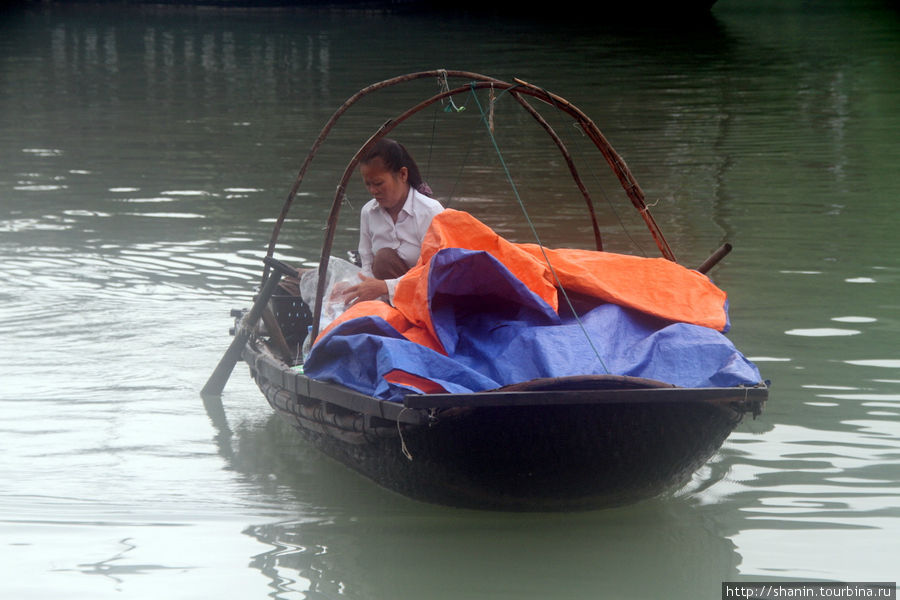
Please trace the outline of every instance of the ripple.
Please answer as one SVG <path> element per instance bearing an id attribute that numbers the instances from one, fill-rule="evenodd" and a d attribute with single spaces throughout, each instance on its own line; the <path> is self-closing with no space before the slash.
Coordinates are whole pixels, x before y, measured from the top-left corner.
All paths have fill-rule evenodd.
<path id="1" fill-rule="evenodd" d="M 20 185 L 14 186 L 13 190 L 22 191 L 53 191 L 65 189 L 69 186 L 64 185 L 52 184 L 28 184 L 26 185 Z"/>
<path id="2" fill-rule="evenodd" d="M 802 386 L 803 388 L 808 389 L 840 390 L 847 391 L 857 390 L 859 388 L 847 386 L 821 385 L 811 384 L 807 384 Z"/>
<path id="3" fill-rule="evenodd" d="M 785 331 L 786 335 L 802 336 L 809 337 L 822 337 L 845 336 L 850 336 L 860 334 L 861 332 L 857 330 L 834 328 L 810 328 L 808 329 L 793 329 Z"/>
<path id="4" fill-rule="evenodd" d="M 900 359 L 866 359 L 864 360 L 853 360 L 843 361 L 848 364 L 859 366 L 870 366 L 886 368 L 900 368 Z"/>
<path id="5" fill-rule="evenodd" d="M 54 157 L 62 155 L 63 153 L 62 149 L 44 148 L 26 148 L 21 150 L 22 152 L 28 154 L 41 157 Z"/>
<path id="6" fill-rule="evenodd" d="M 816 397 L 843 400 L 858 400 L 880 402 L 893 402 L 900 401 L 900 394 L 865 393 L 859 393 L 855 394 L 820 394 Z"/>
<path id="7" fill-rule="evenodd" d="M 121 198 L 115 199 L 120 202 L 137 203 L 165 203 L 174 202 L 175 199 L 167 197 L 149 197 L 145 198 Z"/>
<path id="8" fill-rule="evenodd" d="M 99 211 L 95 211 L 75 209 L 71 209 L 69 210 L 64 210 L 63 213 L 68 216 L 85 217 L 110 217 L 113 216 L 109 213 Z"/>
<path id="9" fill-rule="evenodd" d="M 872 278 L 868 277 L 857 277 L 855 278 L 851 278 L 845 279 L 845 282 L 850 283 L 873 283 L 877 282 Z"/>
<path id="10" fill-rule="evenodd" d="M 158 213 L 124 213 L 130 216 L 157 218 L 167 218 L 190 219 L 203 219 L 207 217 L 201 214 L 191 213 L 163 212 Z"/>
<path id="11" fill-rule="evenodd" d="M 187 196 L 205 196 L 210 195 L 209 192 L 204 191 L 200 190 L 171 190 L 169 191 L 163 191 L 161 195 Z"/>
<path id="12" fill-rule="evenodd" d="M 7 232 L 18 232 L 38 230 L 39 231 L 62 231 L 72 229 L 72 226 L 58 221 L 49 223 L 40 219 L 30 218 L 23 218 L 6 221 L 0 221 L 0 231 Z"/>
<path id="13" fill-rule="evenodd" d="M 876 318 L 860 316 L 846 316 L 842 317 L 835 317 L 830 320 L 838 322 L 855 323 L 869 323 L 878 321 Z"/>
<path id="14" fill-rule="evenodd" d="M 224 189 L 225 197 L 229 199 L 242 198 L 248 198 L 252 194 L 263 192 L 263 189 L 255 188 L 249 188 L 231 187 Z"/>

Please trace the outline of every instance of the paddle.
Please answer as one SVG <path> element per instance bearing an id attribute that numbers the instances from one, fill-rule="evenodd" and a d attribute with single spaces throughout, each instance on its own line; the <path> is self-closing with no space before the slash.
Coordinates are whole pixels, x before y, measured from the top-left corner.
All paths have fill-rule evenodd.
<path id="1" fill-rule="evenodd" d="M 724 258 L 732 249 L 732 245 L 729 243 L 725 243 L 700 265 L 696 270 L 701 273 L 705 274 L 714 266 Z"/>
<path id="2" fill-rule="evenodd" d="M 298 277 L 297 271 L 284 263 L 271 257 L 265 257 L 264 262 L 274 269 L 265 281 L 250 310 L 241 320 L 236 329 L 233 340 L 210 377 L 201 391 L 201 397 L 206 398 L 220 396 L 223 389 L 235 365 L 239 359 L 243 348 L 249 338 L 257 328 L 261 316 L 277 286 L 282 276 L 286 274 L 291 276 Z"/>

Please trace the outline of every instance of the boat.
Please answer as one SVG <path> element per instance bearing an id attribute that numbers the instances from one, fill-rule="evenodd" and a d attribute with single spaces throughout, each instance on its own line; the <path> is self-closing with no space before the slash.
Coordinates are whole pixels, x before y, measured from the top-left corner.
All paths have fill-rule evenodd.
<path id="1" fill-rule="evenodd" d="M 587 510 L 628 504 L 679 490 L 712 458 L 745 415 L 759 416 L 768 397 L 768 385 L 722 335 L 723 323 L 683 326 L 722 343 L 727 361 L 741 361 L 742 374 L 722 385 L 718 375 L 697 386 L 691 378 L 641 376 L 649 370 L 607 368 L 600 355 L 585 359 L 604 368 L 580 372 L 558 344 L 542 347 L 542 353 L 558 354 L 563 368 L 526 379 L 503 378 L 516 365 L 505 362 L 490 379 L 454 364 L 434 377 L 415 366 L 447 354 L 439 339 L 436 352 L 397 333 L 384 334 L 403 349 L 402 359 L 413 365 L 373 374 L 373 381 L 346 381 L 341 373 L 366 370 L 359 366 L 374 362 L 369 345 L 354 347 L 339 336 L 345 327 L 355 334 L 362 331 L 353 315 L 324 327 L 321 321 L 336 224 L 346 185 L 365 150 L 415 113 L 457 95 L 488 89 L 509 94 L 547 133 L 561 153 L 585 199 L 591 215 L 597 249 L 576 251 L 573 255 L 551 254 L 539 244 L 525 248 L 510 243 L 501 251 L 458 251 L 452 227 L 468 232 L 482 226 L 468 214 L 447 210 L 432 225 L 451 241 L 418 264 L 432 286 L 436 256 L 451 256 L 454 261 L 474 261 L 478 273 L 495 270 L 520 290 L 529 315 L 558 324 L 542 299 L 516 284 L 518 276 L 504 252 L 515 257 L 527 251 L 565 271 L 606 256 L 592 206 L 567 147 L 531 102 L 562 111 L 575 121 L 614 172 L 630 202 L 638 210 L 662 255 L 660 259 L 615 258 L 630 268 L 650 268 L 650 276 L 664 272 L 687 285 L 712 286 L 705 274 L 731 250 L 726 244 L 695 270 L 680 266 L 656 223 L 630 170 L 596 126 L 581 110 L 560 96 L 518 79 L 510 82 L 467 71 L 432 70 L 402 75 L 366 86 L 337 109 L 314 142 L 277 219 L 264 262 L 261 284 L 252 307 L 235 311 L 234 339 L 202 391 L 204 398 L 218 398 L 236 362 L 243 360 L 272 409 L 322 452 L 385 487 L 415 500 L 464 508 L 517 511 L 556 511 Z M 366 140 L 344 170 L 327 223 L 313 302 L 283 291 L 285 278 L 295 282 L 301 274 L 273 256 L 277 237 L 310 164 L 336 122 L 365 95 L 425 78 L 440 80 L 440 91 L 387 122 Z M 578 314 L 585 302 L 569 279 L 564 285 L 553 270 L 556 283 L 548 293 L 566 296 L 552 310 L 575 318 L 566 325 L 585 330 Z M 604 301 L 590 311 L 608 311 L 601 318 L 629 318 L 635 310 Z M 366 327 L 376 327 L 376 340 L 385 326 L 376 318 L 362 317 Z M 652 316 L 665 325 L 679 318 L 665 314 Z M 297 350 L 315 339 L 309 356 Z M 708 352 L 699 347 L 687 349 L 688 354 Z M 465 83 L 453 88 L 448 82 L 458 79 Z"/>

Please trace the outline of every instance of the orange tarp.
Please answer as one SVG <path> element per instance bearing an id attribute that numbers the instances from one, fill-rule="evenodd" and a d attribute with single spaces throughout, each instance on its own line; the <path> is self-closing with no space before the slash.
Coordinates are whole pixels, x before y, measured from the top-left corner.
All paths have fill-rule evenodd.
<path id="1" fill-rule="evenodd" d="M 364 302 L 353 306 L 338 318 L 323 334 L 339 323 L 361 316 L 380 316 L 410 340 L 442 352 L 430 319 L 428 301 L 428 270 L 431 257 L 445 247 L 489 252 L 531 290 L 557 311 L 559 306 L 558 281 L 565 290 L 633 309 L 671 321 L 695 324 L 723 331 L 727 323 L 725 304 L 726 294 L 702 274 L 662 258 L 647 258 L 603 252 L 574 249 L 544 249 L 534 244 L 518 244 L 507 241 L 468 213 L 447 209 L 434 218 L 424 241 L 419 261 L 398 283 L 393 300 L 394 308 L 382 302 Z"/>

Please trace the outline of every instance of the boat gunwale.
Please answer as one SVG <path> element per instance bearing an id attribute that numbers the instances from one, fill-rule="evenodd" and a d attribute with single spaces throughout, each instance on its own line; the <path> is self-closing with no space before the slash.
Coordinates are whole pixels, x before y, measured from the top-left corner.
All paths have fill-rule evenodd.
<path id="1" fill-rule="evenodd" d="M 418 425 L 428 421 L 430 411 L 454 408 L 495 408 L 525 406 L 548 406 L 640 404 L 704 404 L 721 406 L 732 410 L 740 416 L 748 412 L 757 417 L 768 397 L 768 387 L 763 383 L 753 386 L 692 388 L 665 386 L 592 389 L 492 390 L 461 394 L 445 393 L 407 394 L 401 402 L 380 399 L 352 389 L 338 383 L 316 380 L 294 369 L 272 353 L 267 344 L 258 339 L 245 346 L 243 357 L 257 378 L 261 377 L 281 388 L 300 397 L 322 402 L 373 417 L 411 425 Z M 534 381 L 563 384 L 568 380 L 590 381 L 589 377 L 556 378 Z M 646 380 L 616 376 L 623 383 L 646 382 Z M 597 376 L 595 384 L 610 381 Z"/>
<path id="2" fill-rule="evenodd" d="M 765 386 L 750 387 L 720 388 L 682 388 L 678 387 L 662 388 L 598 389 L 519 391 L 487 391 L 470 394 L 409 394 L 404 399 L 404 406 L 418 409 L 464 407 L 491 407 L 553 405 L 580 405 L 654 403 L 660 404 L 683 403 L 698 403 L 733 406 L 741 412 L 757 412 L 769 394 Z"/>

